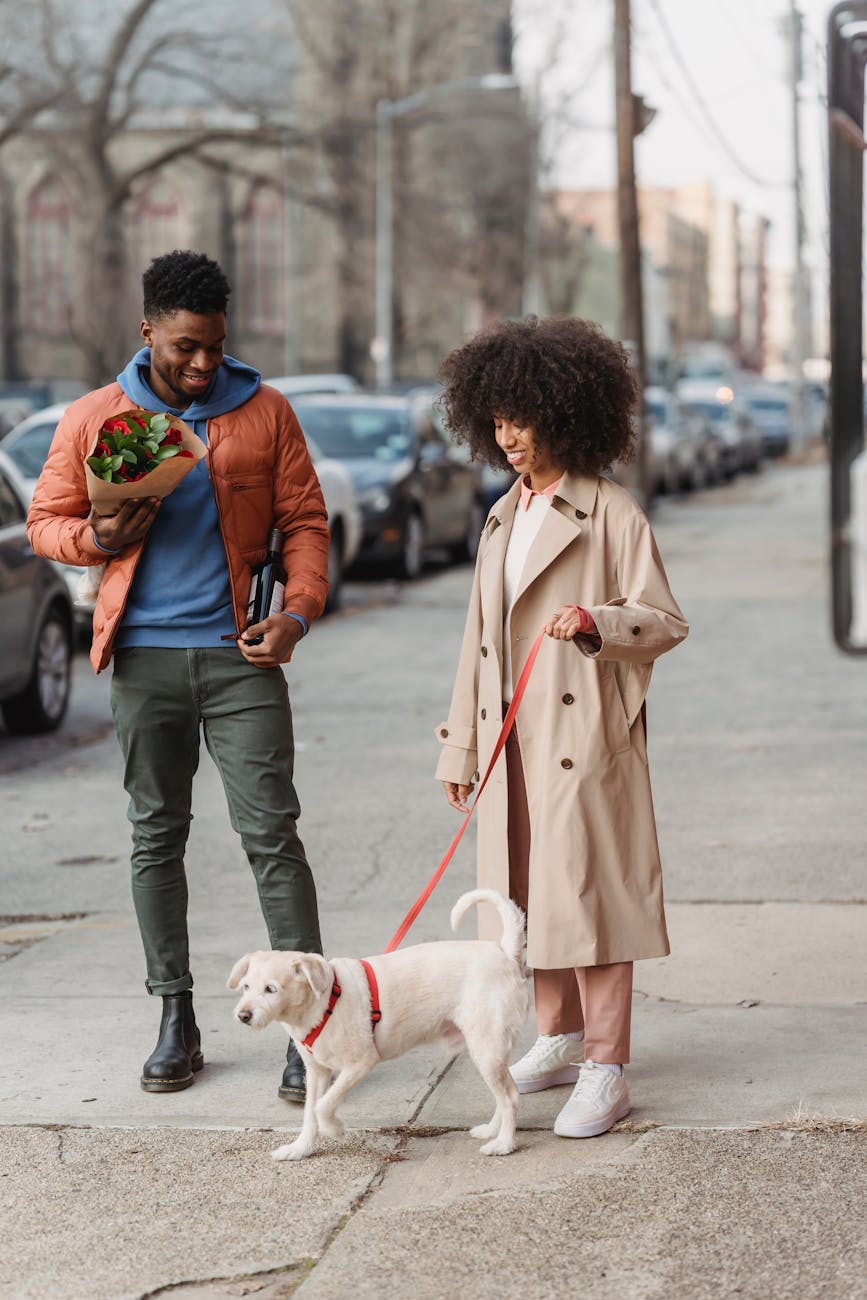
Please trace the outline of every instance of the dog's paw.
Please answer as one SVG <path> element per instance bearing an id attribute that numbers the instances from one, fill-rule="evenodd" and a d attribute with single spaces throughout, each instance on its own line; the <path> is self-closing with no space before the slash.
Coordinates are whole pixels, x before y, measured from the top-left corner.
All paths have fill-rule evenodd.
<path id="1" fill-rule="evenodd" d="M 279 1147 L 271 1152 L 272 1158 L 276 1161 L 290 1161 L 302 1159 L 312 1154 L 313 1146 L 309 1143 L 296 1140 L 295 1142 Z"/>
<path id="2" fill-rule="evenodd" d="M 498 1137 L 493 1140 L 486 1143 L 480 1149 L 480 1154 L 488 1156 L 499 1156 L 511 1154 L 516 1149 L 515 1142 Z"/>
<path id="3" fill-rule="evenodd" d="M 477 1139 L 490 1139 L 495 1137 L 499 1130 L 499 1125 L 493 1121 L 472 1127 L 469 1131 L 470 1136 Z"/>

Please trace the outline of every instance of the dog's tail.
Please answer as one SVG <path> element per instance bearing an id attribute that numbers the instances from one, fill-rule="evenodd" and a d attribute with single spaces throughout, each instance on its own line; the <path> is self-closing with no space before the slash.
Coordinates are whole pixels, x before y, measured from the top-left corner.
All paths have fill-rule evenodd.
<path id="1" fill-rule="evenodd" d="M 524 939 L 525 921 L 524 915 L 520 908 L 497 891 L 492 889 L 477 889 L 463 894 L 453 907 L 450 920 L 452 929 L 457 929 L 466 911 L 472 906 L 483 902 L 490 903 L 496 910 L 501 918 L 502 928 L 500 943 L 503 951 L 521 966 Z"/>

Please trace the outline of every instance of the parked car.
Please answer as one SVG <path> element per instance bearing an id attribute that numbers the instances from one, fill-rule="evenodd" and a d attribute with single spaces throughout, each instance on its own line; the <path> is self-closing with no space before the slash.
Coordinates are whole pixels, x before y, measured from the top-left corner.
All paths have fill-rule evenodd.
<path id="1" fill-rule="evenodd" d="M 0 451 L 0 710 L 8 730 L 17 735 L 55 730 L 63 720 L 69 701 L 73 644 L 73 614 L 66 586 L 52 563 L 34 554 L 25 531 L 27 504 L 16 488 L 14 467 Z"/>
<path id="2" fill-rule="evenodd" d="M 707 481 L 712 482 L 731 477 L 744 470 L 752 472 L 758 469 L 762 455 L 761 440 L 746 403 L 738 397 L 730 386 L 694 380 L 682 380 L 676 386 L 676 393 L 690 415 L 696 419 L 704 447 L 703 455 L 707 469 Z"/>
<path id="3" fill-rule="evenodd" d="M 649 452 L 651 489 L 653 493 L 674 493 L 702 486 L 704 479 L 700 440 L 696 435 L 696 423 L 672 393 L 660 387 L 653 386 L 645 389 L 645 401 L 648 419 Z"/>
<path id="4" fill-rule="evenodd" d="M 788 451 L 791 437 L 791 396 L 787 387 L 780 385 L 754 385 L 744 390 L 744 400 L 759 430 L 765 453 L 771 456 L 782 456 Z"/>
<path id="5" fill-rule="evenodd" d="M 292 403 L 306 434 L 328 455 L 343 462 L 354 479 L 362 508 L 363 534 L 358 560 L 384 564 L 400 575 L 414 579 L 421 572 L 428 549 L 447 548 L 455 555 L 474 559 L 485 517 L 480 466 L 469 463 L 465 452 L 451 442 L 440 415 L 428 397 L 361 394 L 343 396 L 298 398 Z"/>

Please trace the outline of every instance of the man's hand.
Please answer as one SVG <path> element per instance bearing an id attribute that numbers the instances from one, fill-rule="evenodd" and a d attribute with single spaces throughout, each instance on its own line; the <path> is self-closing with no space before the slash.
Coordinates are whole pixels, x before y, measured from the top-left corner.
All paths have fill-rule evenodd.
<path id="1" fill-rule="evenodd" d="M 467 801 L 474 788 L 472 784 L 458 784 L 446 781 L 443 784 L 446 797 L 450 805 L 460 812 L 465 813 L 469 812 Z"/>
<path id="2" fill-rule="evenodd" d="M 281 614 L 276 614 L 246 628 L 238 640 L 238 646 L 247 661 L 260 668 L 269 668 L 290 662 L 295 648 L 303 633 L 302 625 L 297 619 Z M 250 644 L 249 639 L 261 635 L 263 639 L 260 644 Z"/>
<path id="3" fill-rule="evenodd" d="M 88 521 L 99 544 L 108 550 L 120 550 L 144 537 L 150 528 L 162 503 L 159 498 L 148 497 L 123 501 L 115 515 L 98 515 L 92 508 Z"/>

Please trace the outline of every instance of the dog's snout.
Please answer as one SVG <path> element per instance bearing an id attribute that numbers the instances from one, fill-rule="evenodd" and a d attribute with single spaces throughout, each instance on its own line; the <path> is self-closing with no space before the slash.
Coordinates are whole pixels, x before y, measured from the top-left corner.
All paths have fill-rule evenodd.
<path id="1" fill-rule="evenodd" d="M 244 1008 L 237 1011 L 237 1017 L 242 1023 L 249 1024 L 252 1019 L 253 1014 L 251 1010 L 246 1008 Z"/>

